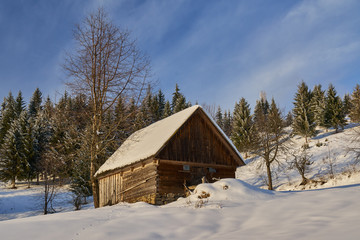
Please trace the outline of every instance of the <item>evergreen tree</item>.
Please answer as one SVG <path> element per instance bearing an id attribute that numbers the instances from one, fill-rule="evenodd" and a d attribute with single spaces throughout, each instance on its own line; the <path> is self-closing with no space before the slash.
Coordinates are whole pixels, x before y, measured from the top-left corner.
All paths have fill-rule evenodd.
<path id="1" fill-rule="evenodd" d="M 350 113 L 351 107 L 351 98 L 349 94 L 345 94 L 343 100 L 343 110 L 345 115 L 348 115 Z"/>
<path id="2" fill-rule="evenodd" d="M 4 137 L 4 141 L 0 150 L 1 155 L 0 160 L 0 180 L 6 182 L 11 180 L 11 188 L 16 188 L 15 183 L 16 179 L 21 179 L 23 175 L 22 174 L 22 166 L 23 166 L 22 162 L 24 158 L 23 153 L 23 142 L 21 132 L 21 123 L 18 119 L 12 122 L 10 128 Z"/>
<path id="3" fill-rule="evenodd" d="M 38 87 L 36 89 L 33 94 L 30 100 L 29 107 L 28 106 L 29 111 L 29 115 L 34 118 L 38 113 L 41 110 L 42 106 L 42 94 Z"/>
<path id="4" fill-rule="evenodd" d="M 154 96 L 155 99 L 153 101 L 153 109 L 155 117 L 155 121 L 157 121 L 163 118 L 165 106 L 165 97 L 161 90 L 159 90 L 157 95 Z"/>
<path id="5" fill-rule="evenodd" d="M 232 135 L 232 117 L 230 111 L 226 111 L 224 112 L 223 125 L 223 130 L 225 134 L 229 137 Z"/>
<path id="6" fill-rule="evenodd" d="M 293 128 L 294 133 L 300 135 L 304 137 L 307 144 L 307 139 L 315 134 L 315 127 L 314 116 L 311 103 L 312 95 L 304 81 L 298 86 L 298 90 L 295 96 L 294 100 L 293 117 L 294 115 Z"/>
<path id="7" fill-rule="evenodd" d="M 19 118 L 22 112 L 24 111 L 25 107 L 24 108 L 25 104 L 22 96 L 22 92 L 20 90 L 19 92 L 15 102 L 15 117 L 18 118 Z"/>
<path id="8" fill-rule="evenodd" d="M 232 133 L 231 138 L 234 144 L 240 152 L 245 152 L 245 158 L 247 158 L 247 153 L 251 150 L 253 146 L 254 130 L 249 104 L 246 102 L 245 98 L 241 98 L 240 102 L 235 104 L 233 115 L 232 124 Z"/>
<path id="9" fill-rule="evenodd" d="M 165 118 L 171 115 L 172 115 L 172 113 L 170 103 L 169 101 L 166 101 L 164 107 L 163 119 L 164 118 Z"/>
<path id="10" fill-rule="evenodd" d="M 27 166 L 23 166 L 23 168 L 24 174 L 23 172 L 24 177 L 28 182 L 28 187 L 30 187 L 30 183 L 31 181 L 36 175 L 37 166 L 35 154 L 35 148 L 34 127 L 34 123 L 33 119 L 29 117 L 26 111 L 24 111 L 22 115 L 23 115 L 22 126 L 23 124 L 22 136 L 23 134 L 23 144 L 24 150 L 23 148 L 24 153 L 25 161 L 22 162 L 27 164 L 25 165 Z"/>
<path id="11" fill-rule="evenodd" d="M 291 126 L 293 123 L 293 116 L 291 111 L 290 110 L 286 116 L 285 123 L 285 125 L 286 127 Z"/>
<path id="12" fill-rule="evenodd" d="M 53 118 L 52 119 L 53 113 L 53 105 L 49 97 L 48 97 L 45 102 L 43 109 L 39 112 L 35 119 L 33 133 L 34 131 L 34 154 L 36 169 L 37 180 L 37 184 L 39 184 L 39 174 L 44 171 L 44 167 L 48 166 L 43 165 L 46 161 L 46 152 L 49 148 L 49 144 L 51 137 L 53 133 L 53 126 L 52 122 Z"/>
<path id="13" fill-rule="evenodd" d="M 176 105 L 178 101 L 178 97 L 179 99 L 182 94 L 181 95 L 180 90 L 177 83 L 175 87 L 175 92 L 173 94 L 171 105 L 171 109 L 173 113 L 175 113 L 174 110 Z"/>
<path id="14" fill-rule="evenodd" d="M 179 88 L 177 84 L 176 83 L 175 91 L 173 94 L 173 96 L 171 106 L 172 113 L 176 113 L 185 109 L 191 106 L 191 103 L 187 103 L 186 100 L 185 96 L 181 93 Z"/>
<path id="15" fill-rule="evenodd" d="M 342 102 L 341 98 L 337 95 L 335 88 L 332 84 L 330 84 L 327 92 L 326 101 L 325 122 L 325 126 L 329 128 L 330 127 L 334 127 L 337 133 L 340 127 L 343 129 L 346 121 L 345 120 L 345 115 L 343 109 Z"/>
<path id="16" fill-rule="evenodd" d="M 16 117 L 15 110 L 15 101 L 11 92 L 10 91 L 8 97 L 4 99 L 4 102 L 2 106 L 1 118 L 0 129 L 0 147 L 4 141 L 5 136 L 10 128 L 12 123 Z"/>
<path id="17" fill-rule="evenodd" d="M 350 117 L 351 121 L 356 122 L 360 122 L 360 85 L 358 84 L 357 84 L 352 94 L 351 98 L 351 102 Z"/>
<path id="18" fill-rule="evenodd" d="M 217 111 L 215 115 L 215 120 L 218 126 L 222 129 L 224 129 L 224 127 L 223 116 L 222 111 L 220 106 L 219 105 Z"/>
<path id="19" fill-rule="evenodd" d="M 264 120 L 258 118 L 265 118 L 267 115 L 270 107 L 268 102 L 266 98 L 266 94 L 263 92 L 261 92 L 260 96 L 260 100 L 257 100 L 256 103 L 254 111 L 254 121 L 259 121 L 257 122 Z"/>
<path id="20" fill-rule="evenodd" d="M 312 95 L 311 103 L 312 111 L 314 114 L 314 120 L 317 126 L 324 127 L 325 125 L 325 112 L 326 106 L 325 95 L 325 91 L 324 91 L 320 88 L 323 87 L 319 84 L 320 85 L 315 85 L 313 90 Z"/>
<path id="21" fill-rule="evenodd" d="M 179 98 L 178 97 L 174 108 L 173 111 L 175 113 L 179 112 L 187 108 L 188 107 L 188 103 L 187 105 L 186 100 L 184 96 L 182 95 L 180 95 Z"/>
<path id="22" fill-rule="evenodd" d="M 126 114 L 126 109 L 124 101 L 122 97 L 120 97 L 115 108 L 115 113 L 114 111 L 115 118 L 118 123 L 117 127 L 117 131 L 115 133 L 115 139 L 116 139 L 114 143 L 115 143 L 114 150 L 116 150 L 128 136 L 126 133 L 129 126 L 128 120 Z"/>

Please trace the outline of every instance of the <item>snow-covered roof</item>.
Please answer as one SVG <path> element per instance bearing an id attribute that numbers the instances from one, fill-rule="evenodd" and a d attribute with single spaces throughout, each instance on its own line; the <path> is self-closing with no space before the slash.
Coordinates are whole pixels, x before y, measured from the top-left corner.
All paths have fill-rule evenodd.
<path id="1" fill-rule="evenodd" d="M 202 107 L 198 105 L 195 105 L 152 124 L 144 128 L 137 131 L 130 136 L 98 170 L 95 174 L 95 176 L 108 171 L 121 168 L 132 164 L 149 158 L 155 155 L 190 117 L 198 109 Z M 241 159 L 243 159 L 232 143 L 213 120 L 214 124 L 234 149 Z M 210 120 L 212 118 L 208 116 Z"/>

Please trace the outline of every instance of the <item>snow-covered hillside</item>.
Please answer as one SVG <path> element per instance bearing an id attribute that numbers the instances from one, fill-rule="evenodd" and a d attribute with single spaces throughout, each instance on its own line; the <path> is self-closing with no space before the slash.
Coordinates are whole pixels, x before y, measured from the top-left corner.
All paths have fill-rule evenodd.
<path id="1" fill-rule="evenodd" d="M 198 186 L 194 195 L 187 199 L 182 199 L 166 206 L 158 207 L 143 203 L 129 204 L 119 204 L 114 206 L 88 210 L 33 217 L 0 222 L 1 239 L 60 239 L 166 239 L 327 239 L 358 239 L 360 219 L 360 184 L 323 190 L 315 190 L 299 192 L 272 192 L 255 188 L 239 180 L 231 179 L 225 179 L 213 184 L 204 184 Z"/>
<path id="2" fill-rule="evenodd" d="M 261 160 L 257 158 L 247 159 L 247 165 L 238 169 L 237 174 L 238 179 L 224 179 L 212 184 L 202 184 L 197 187 L 192 195 L 167 205 L 159 207 L 141 203 L 130 204 L 124 203 L 93 210 L 89 205 L 82 211 L 72 211 L 71 196 L 65 187 L 59 193 L 54 207 L 61 212 L 44 216 L 41 213 L 41 205 L 42 187 L 35 187 L 28 189 L 21 187 L 16 190 L 6 189 L 4 185 L 0 185 L 0 221 L 1 239 L 104 239 L 253 239 L 357 239 L 360 234 L 360 181 L 359 164 L 354 164 L 355 154 L 347 150 L 353 143 L 354 130 L 360 128 L 349 124 L 344 131 L 336 134 L 332 131 L 322 133 L 310 140 L 308 152 L 313 163 L 306 177 L 318 181 L 306 186 L 299 186 L 301 178 L 295 170 L 289 170 L 286 161 L 292 156 L 282 155 L 280 168 L 276 173 L 274 182 L 278 191 L 264 190 L 265 186 L 263 170 L 258 167 Z M 299 151 L 304 142 L 302 138 L 295 136 L 292 140 L 292 146 Z M 298 191 L 303 188 L 312 190 Z"/>
<path id="3" fill-rule="evenodd" d="M 333 130 L 325 131 L 320 129 L 318 135 L 309 140 L 307 152 L 312 163 L 309 167 L 309 171 L 305 176 L 314 182 L 305 186 L 299 186 L 301 181 L 301 177 L 295 169 L 289 169 L 288 161 L 294 158 L 291 153 L 300 155 L 304 144 L 304 138 L 297 136 L 293 137 L 285 144 L 289 149 L 286 154 L 279 155 L 279 164 L 273 163 L 272 168 L 274 181 L 273 183 L 276 190 L 298 190 L 324 188 L 360 183 L 360 163 L 357 163 L 356 152 L 349 151 L 350 147 L 355 147 L 359 148 L 360 143 L 354 141 L 355 137 L 360 136 L 360 127 L 354 124 L 350 124 L 345 127 L 344 131 L 337 133 Z M 263 161 L 258 157 L 254 157 L 246 160 L 246 166 L 239 168 L 236 173 L 236 177 L 248 183 L 262 188 L 266 188 L 266 172 L 264 168 L 261 164 Z"/>

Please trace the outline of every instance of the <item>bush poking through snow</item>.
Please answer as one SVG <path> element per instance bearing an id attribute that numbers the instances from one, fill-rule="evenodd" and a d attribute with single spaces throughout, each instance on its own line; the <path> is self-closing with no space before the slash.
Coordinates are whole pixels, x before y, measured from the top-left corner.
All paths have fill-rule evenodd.
<path id="1" fill-rule="evenodd" d="M 204 199 L 210 197 L 210 194 L 204 191 L 203 190 L 199 196 L 198 194 L 198 198 L 200 199 Z"/>

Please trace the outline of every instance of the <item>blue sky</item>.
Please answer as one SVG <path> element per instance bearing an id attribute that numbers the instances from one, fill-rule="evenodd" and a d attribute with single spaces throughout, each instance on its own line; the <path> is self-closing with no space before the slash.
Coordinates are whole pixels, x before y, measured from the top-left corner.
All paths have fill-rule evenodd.
<path id="1" fill-rule="evenodd" d="M 350 92 L 359 81 L 360 71 L 360 1 L 354 0 L 271 1 L 265 0 L 240 1 L 184 0 L 161 1 L 129 0 L 90 1 L 55 0 L 1 0 L 0 5 L 0 96 L 2 100 L 11 90 L 15 96 L 21 89 L 27 102 L 37 86 L 46 95 L 50 95 L 53 99 L 58 98 L 65 88 L 63 83 L 66 79 L 60 67 L 65 51 L 70 51 L 73 46 L 72 32 L 74 25 L 99 6 L 103 6 L 117 25 L 130 30 L 138 45 L 151 59 L 153 78 L 169 99 L 177 82 L 184 94 L 193 104 L 195 102 L 220 105 L 223 109 L 233 109 L 234 103 L 243 97 L 253 106 L 261 91 L 265 91 L 269 99 L 273 96 L 283 109 L 289 110 L 298 84 L 303 80 L 311 87 L 319 83 L 326 89 L 329 83 L 333 83 L 341 96 L 346 92 Z"/>

